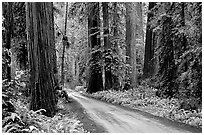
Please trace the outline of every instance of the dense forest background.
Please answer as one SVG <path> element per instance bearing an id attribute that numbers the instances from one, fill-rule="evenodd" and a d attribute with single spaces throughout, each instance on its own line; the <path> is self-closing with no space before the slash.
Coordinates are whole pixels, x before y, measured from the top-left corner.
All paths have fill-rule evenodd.
<path id="1" fill-rule="evenodd" d="M 202 2 L 143 2 L 75 2 L 35 3 L 13 2 L 2 2 L 2 91 L 3 125 L 5 132 L 32 132 L 31 129 L 23 130 L 27 125 L 33 125 L 31 115 L 45 115 L 49 117 L 56 116 L 58 100 L 57 89 L 68 87 L 74 90 L 76 86 L 83 86 L 86 95 L 107 97 L 110 96 L 116 102 L 123 102 L 123 95 L 128 95 L 124 102 L 134 99 L 136 107 L 139 101 L 143 104 L 156 105 L 160 100 L 171 106 L 168 111 L 168 118 L 180 121 L 195 126 L 202 126 L 202 15 Z M 184 111 L 176 119 L 176 115 L 181 109 L 196 117 L 186 116 Z M 25 125 L 16 126 L 15 118 L 19 119 Z M 121 92 L 121 99 L 115 95 Z M 23 118 L 24 114 L 29 115 L 29 118 Z M 9 118 L 14 122 L 8 122 Z"/>

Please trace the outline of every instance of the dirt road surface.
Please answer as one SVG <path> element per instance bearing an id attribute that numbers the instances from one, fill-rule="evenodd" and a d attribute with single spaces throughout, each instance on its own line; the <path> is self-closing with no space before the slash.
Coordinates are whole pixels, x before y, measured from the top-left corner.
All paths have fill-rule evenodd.
<path id="1" fill-rule="evenodd" d="M 77 92 L 69 92 L 69 96 L 81 104 L 85 109 L 87 113 L 94 121 L 102 126 L 110 133 L 185 133 L 202 132 L 201 129 L 194 128 L 181 123 L 171 121 L 165 118 L 162 118 L 151 115 L 144 112 L 141 112 L 137 110 L 133 110 L 108 103 L 90 98 L 84 96 Z"/>

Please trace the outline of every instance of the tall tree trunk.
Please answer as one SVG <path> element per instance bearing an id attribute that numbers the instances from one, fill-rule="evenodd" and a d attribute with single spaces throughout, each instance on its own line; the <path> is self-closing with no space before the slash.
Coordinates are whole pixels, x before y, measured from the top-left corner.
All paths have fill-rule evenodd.
<path id="1" fill-rule="evenodd" d="M 136 39 L 135 41 L 137 31 L 136 24 L 137 20 L 135 10 L 136 12 L 136 3 L 126 3 L 126 56 L 128 57 L 126 61 L 126 63 L 130 65 L 132 69 L 132 70 L 130 74 L 130 86 L 132 87 L 136 87 L 137 83 L 137 78 L 136 61 L 136 55 L 135 51 L 136 51 L 135 47 L 136 43 Z"/>
<path id="2" fill-rule="evenodd" d="M 102 2 L 103 18 L 104 35 L 104 42 L 105 52 L 105 56 L 110 56 L 111 46 L 111 45 L 109 41 L 109 21 L 108 6 L 108 2 Z M 105 57 L 105 89 L 111 89 L 113 84 L 112 80 L 111 65 L 111 59 L 108 59 L 111 57 Z"/>
<path id="3" fill-rule="evenodd" d="M 68 42 L 68 39 L 66 35 L 67 22 L 68 8 L 68 2 L 66 2 L 66 7 L 65 11 L 66 9 L 65 20 L 65 26 L 64 24 L 65 28 L 64 35 L 63 36 L 63 40 L 62 38 L 63 42 L 63 47 L 62 58 L 61 73 L 61 85 L 64 86 L 64 59 L 65 55 L 64 57 L 65 53 L 65 47 Z"/>
<path id="4" fill-rule="evenodd" d="M 96 3 L 89 3 L 92 4 L 92 7 L 88 16 L 88 40 L 90 48 L 95 49 L 99 49 L 100 47 L 100 28 L 99 30 L 100 24 L 99 8 L 99 4 L 98 2 Z M 95 52 L 91 54 L 90 67 L 89 76 L 90 74 L 89 78 L 87 92 L 89 92 L 91 93 L 99 91 L 103 89 L 102 76 L 102 67 L 100 63 L 98 62 L 100 61 L 102 56 L 101 55 L 101 51 L 95 51 Z"/>
<path id="5" fill-rule="evenodd" d="M 6 42 L 5 40 L 5 45 L 4 47 L 8 50 L 12 49 L 11 48 L 11 43 L 13 32 L 13 2 L 8 2 L 4 3 L 3 9 L 3 13 L 5 20 L 5 36 Z M 9 55 L 12 55 L 7 52 L 6 55 L 6 57 L 5 57 L 7 61 L 6 66 L 6 79 L 8 79 L 8 81 L 11 81 L 11 65 L 10 67 L 11 61 L 11 56 Z"/>
<path id="6" fill-rule="evenodd" d="M 117 2 L 114 2 L 113 5 L 114 14 L 113 15 L 113 34 L 114 38 L 118 39 L 119 35 L 118 28 L 119 30 L 119 25 L 118 27 L 119 23 L 118 25 L 119 18 L 119 14 L 117 13 L 118 11 L 117 6 Z M 114 48 L 117 54 L 118 52 L 119 54 L 119 49 L 118 44 L 116 39 L 114 43 Z"/>
<path id="7" fill-rule="evenodd" d="M 54 77 L 53 66 L 54 68 L 53 61 L 53 52 L 52 54 L 54 43 L 54 33 L 53 29 L 54 25 L 53 10 L 53 4 L 51 3 L 45 2 L 47 3 L 27 3 L 26 6 L 26 11 L 27 9 L 26 15 L 28 43 L 28 51 L 30 71 L 31 79 L 30 77 L 31 89 L 31 100 L 30 109 L 35 111 L 41 109 L 45 109 L 46 111 L 44 114 L 48 116 L 53 116 L 55 112 L 56 107 L 56 103 L 54 87 Z"/>
<path id="8" fill-rule="evenodd" d="M 115 39 L 118 39 L 119 37 L 119 31 L 118 33 L 119 25 L 118 23 L 119 19 L 119 14 L 117 13 L 118 11 L 117 6 L 117 2 L 114 2 L 113 5 L 114 14 L 113 15 L 113 35 Z M 121 79 L 116 75 L 112 74 L 113 85 L 114 86 L 112 87 L 117 89 L 120 85 L 120 82 L 123 80 L 119 80 Z M 113 52 L 119 55 L 120 52 L 119 51 L 118 40 L 114 40 L 116 41 L 113 43 Z"/>
<path id="9" fill-rule="evenodd" d="M 175 70 L 174 50 L 173 41 L 171 37 L 172 33 L 172 23 L 173 25 L 172 18 L 168 16 L 166 16 L 164 15 L 161 20 L 162 30 L 160 34 L 161 37 L 160 38 L 159 47 L 160 51 L 159 60 L 160 60 L 158 73 L 160 77 L 160 88 L 162 91 L 162 95 L 165 96 L 169 97 L 173 97 L 175 93 L 175 83 L 174 81 L 176 73 L 175 75 L 176 68 Z"/>
<path id="10" fill-rule="evenodd" d="M 142 6 L 142 2 L 136 2 L 136 12 L 138 17 L 137 20 L 137 39 L 140 41 L 139 44 L 144 43 L 144 38 L 143 23 L 143 17 Z"/>
<path id="11" fill-rule="evenodd" d="M 150 29 L 150 25 L 149 23 L 152 17 L 153 17 L 153 13 L 149 12 L 151 13 L 148 13 L 147 24 L 146 34 L 145 49 L 144 63 L 143 74 L 143 78 L 147 78 L 152 76 L 153 74 L 154 76 L 155 71 L 154 54 L 154 46 L 153 31 L 151 27 Z M 150 10 L 154 7 L 156 3 L 154 2 L 149 2 L 149 10 Z"/>

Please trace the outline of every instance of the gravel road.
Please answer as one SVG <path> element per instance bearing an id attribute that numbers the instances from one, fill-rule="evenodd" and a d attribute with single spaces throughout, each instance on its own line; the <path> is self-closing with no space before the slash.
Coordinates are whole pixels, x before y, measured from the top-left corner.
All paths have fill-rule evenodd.
<path id="1" fill-rule="evenodd" d="M 188 133 L 201 132 L 201 130 L 196 128 L 191 127 L 181 123 L 175 122 L 168 120 L 165 118 L 156 117 L 152 115 L 132 109 L 132 110 L 127 108 L 114 105 L 101 101 L 83 96 L 78 92 L 69 92 L 69 96 L 78 102 L 83 106 L 90 118 L 94 120 L 94 121 L 102 126 L 110 133 Z"/>

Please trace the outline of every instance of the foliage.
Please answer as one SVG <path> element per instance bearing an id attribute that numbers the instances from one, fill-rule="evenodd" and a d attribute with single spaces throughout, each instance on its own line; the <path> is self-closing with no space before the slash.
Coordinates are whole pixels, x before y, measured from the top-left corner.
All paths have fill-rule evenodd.
<path id="1" fill-rule="evenodd" d="M 183 98 L 193 98 L 193 97 L 197 98 L 200 103 L 201 99 L 201 95 L 202 87 L 201 83 L 202 79 L 201 76 L 202 72 L 201 70 L 202 64 L 201 60 L 202 48 L 202 41 L 201 36 L 202 38 L 201 29 L 202 24 L 201 17 L 201 10 L 202 4 L 199 2 L 179 3 L 181 2 L 165 3 L 159 3 L 153 8 L 154 17 L 150 23 L 152 28 L 154 28 L 154 31 L 157 35 L 157 44 L 158 48 L 156 50 L 156 57 L 159 57 L 160 60 L 160 65 L 159 70 L 162 71 L 161 68 L 168 64 L 164 56 L 166 56 L 173 47 L 173 57 L 168 59 L 174 59 L 174 61 L 168 69 L 168 71 L 172 69 L 172 72 L 169 74 L 175 74 L 175 76 L 171 78 L 164 74 L 160 72 L 157 77 L 155 77 L 159 85 L 158 85 L 161 90 L 161 95 L 165 95 L 165 91 L 172 91 L 174 97 Z M 168 38 L 173 41 L 173 46 L 170 48 L 164 48 L 165 46 L 164 40 L 159 40 L 159 37 L 163 34 L 168 34 L 161 31 L 163 26 L 162 19 L 165 16 L 172 18 L 171 28 L 170 29 L 171 33 L 171 37 Z M 169 78 L 167 80 L 163 79 L 161 81 L 157 78 L 163 78 L 165 77 Z M 171 81 L 173 85 L 169 86 Z M 163 60 L 163 65 L 161 62 Z M 167 87 L 167 89 L 163 88 Z"/>
<path id="2" fill-rule="evenodd" d="M 201 78 L 202 72 L 202 38 L 201 30 L 202 32 L 201 25 L 202 27 L 201 20 L 201 7 L 202 7 L 201 3 L 189 3 L 185 5 L 188 10 L 186 13 L 192 17 L 187 18 L 186 21 L 186 25 L 183 29 L 179 30 L 179 33 L 184 33 L 184 34 L 187 38 L 187 48 L 183 54 L 180 57 L 178 64 L 179 68 L 178 72 L 181 76 L 178 79 L 179 82 L 181 87 L 179 87 L 181 90 L 182 95 L 184 95 L 188 97 L 192 96 L 193 97 L 197 97 L 200 102 L 202 98 L 202 76 Z M 186 70 L 184 70 L 184 69 L 186 63 L 190 67 Z M 182 92 L 185 91 L 184 93 Z"/>
<path id="3" fill-rule="evenodd" d="M 26 34 L 26 19 L 25 6 L 25 2 L 13 2 L 13 24 L 12 41 L 12 52 L 15 57 L 16 55 L 16 61 L 19 65 L 21 70 L 27 68 L 27 62 L 28 60 L 27 55 Z M 4 20 L 3 23 L 6 23 Z M 4 24 L 3 26 L 5 26 Z"/>
<path id="4" fill-rule="evenodd" d="M 3 125 L 3 132 L 12 133 L 58 133 L 73 133 L 84 132 L 84 131 L 81 127 L 81 125 L 79 121 L 74 118 L 72 118 L 68 115 L 70 114 L 63 115 L 59 113 L 57 114 L 52 118 L 46 116 L 41 114 L 42 111 L 46 111 L 42 109 L 35 111 L 30 110 L 30 111 L 18 101 L 18 102 L 14 104 L 19 107 L 16 112 L 17 113 L 11 113 L 11 115 L 4 118 L 2 123 Z"/>
<path id="5" fill-rule="evenodd" d="M 172 58 L 174 54 L 173 49 L 173 42 L 171 38 L 172 34 L 171 35 L 172 24 L 171 26 L 172 21 L 171 17 L 164 15 L 163 17 L 162 15 L 161 26 L 162 24 L 162 29 L 160 34 L 161 38 L 158 49 L 159 53 L 160 53 L 159 58 L 159 66 L 158 73 L 160 77 L 159 79 L 160 83 L 161 95 L 164 96 L 169 97 L 173 97 L 175 93 L 175 86 L 176 82 L 174 81 L 175 75 L 175 66 L 174 59 Z"/>
<path id="6" fill-rule="evenodd" d="M 2 132 L 5 133 L 46 133 L 44 132 L 53 133 L 81 133 L 86 132 L 81 126 L 83 125 L 77 120 L 75 116 L 71 115 L 68 113 L 64 115 L 57 113 L 53 118 L 42 115 L 42 112 L 47 110 L 41 109 L 36 111 L 30 110 L 29 109 L 30 99 L 26 97 L 22 94 L 26 85 L 23 84 L 23 83 L 25 79 L 25 72 L 19 71 L 18 71 L 15 81 L 9 82 L 6 80 L 3 81 L 2 90 L 3 91 L 2 98 L 2 106 L 3 108 L 2 113 L 3 117 L 2 122 Z M 58 106 L 63 106 L 60 104 L 65 104 L 59 102 Z"/>
<path id="7" fill-rule="evenodd" d="M 102 57 L 101 53 L 102 55 L 102 50 L 101 49 L 97 49 L 93 48 L 91 52 L 92 57 L 89 59 L 89 63 L 91 70 L 93 70 L 92 74 L 93 72 L 93 74 L 97 73 L 101 73 L 102 69 L 102 59 L 101 55 Z"/>

